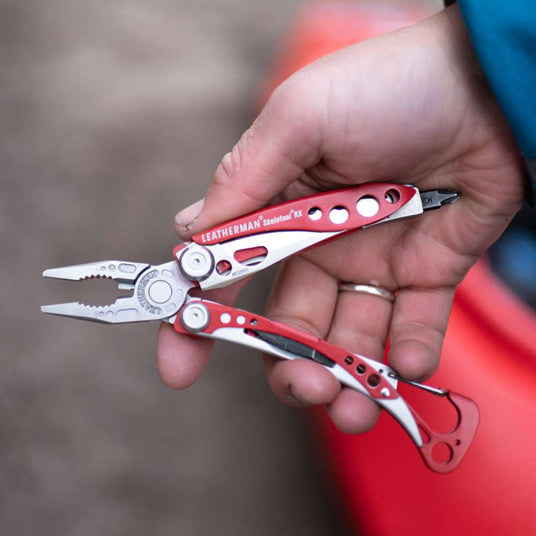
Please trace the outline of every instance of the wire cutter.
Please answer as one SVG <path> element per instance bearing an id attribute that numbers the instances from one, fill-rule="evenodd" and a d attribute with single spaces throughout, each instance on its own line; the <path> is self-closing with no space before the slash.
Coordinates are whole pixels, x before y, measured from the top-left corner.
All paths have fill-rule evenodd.
<path id="1" fill-rule="evenodd" d="M 120 289 L 132 290 L 131 296 L 120 297 L 109 306 L 90 306 L 79 303 L 67 303 L 43 306 L 42 312 L 105 323 L 117 323 L 159 320 L 171 323 L 177 332 L 237 343 L 283 359 L 308 359 L 327 369 L 343 384 L 369 397 L 390 414 L 404 429 L 417 447 L 426 465 L 435 472 L 444 473 L 451 471 L 459 464 L 475 435 L 479 419 L 478 408 L 472 400 L 452 392 L 405 380 L 391 367 L 367 357 L 352 353 L 316 337 L 252 313 L 189 295 L 193 289 L 208 290 L 226 286 L 262 270 L 305 249 L 354 231 L 394 220 L 420 215 L 426 210 L 439 208 L 456 200 L 460 194 L 449 190 L 436 190 L 421 192 L 414 186 L 385 183 L 367 183 L 359 186 L 317 194 L 272 206 L 215 226 L 192 237 L 190 241 L 174 248 L 172 261 L 159 265 L 121 261 L 104 261 L 45 270 L 42 276 L 70 280 L 85 280 L 95 278 L 110 278 L 117 281 Z M 400 380 L 448 400 L 454 406 L 458 417 L 456 427 L 449 433 L 436 433 L 409 405 L 396 389 Z M 438 449 L 444 451 L 440 459 L 437 455 Z"/>

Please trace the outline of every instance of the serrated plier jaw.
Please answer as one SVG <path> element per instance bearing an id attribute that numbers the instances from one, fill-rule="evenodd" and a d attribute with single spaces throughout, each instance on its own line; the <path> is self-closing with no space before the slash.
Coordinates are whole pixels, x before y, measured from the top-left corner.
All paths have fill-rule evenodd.
<path id="1" fill-rule="evenodd" d="M 132 295 L 117 298 L 112 304 L 103 306 L 92 306 L 77 302 L 64 303 L 42 306 L 41 310 L 46 313 L 104 323 L 121 323 L 157 320 L 164 320 L 175 315 L 184 303 L 188 292 L 195 284 L 184 277 L 175 261 L 159 265 L 121 261 L 102 261 L 51 269 L 43 272 L 43 277 L 80 281 L 97 278 L 109 278 L 117 281 L 120 289 L 132 290 Z"/>

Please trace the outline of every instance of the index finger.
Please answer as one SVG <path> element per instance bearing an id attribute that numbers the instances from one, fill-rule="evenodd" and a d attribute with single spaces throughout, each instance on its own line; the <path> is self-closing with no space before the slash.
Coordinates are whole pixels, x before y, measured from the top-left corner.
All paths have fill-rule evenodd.
<path id="1" fill-rule="evenodd" d="M 319 131 L 313 126 L 315 109 L 307 109 L 303 101 L 295 98 L 298 92 L 289 87 L 290 81 L 276 90 L 259 116 L 252 125 L 242 136 L 231 152 L 225 155 L 216 170 L 204 200 L 180 212 L 176 218 L 177 230 L 182 237 L 187 237 L 195 232 L 202 230 L 222 221 L 233 218 L 263 207 L 289 184 L 301 176 L 304 170 L 318 162 Z"/>

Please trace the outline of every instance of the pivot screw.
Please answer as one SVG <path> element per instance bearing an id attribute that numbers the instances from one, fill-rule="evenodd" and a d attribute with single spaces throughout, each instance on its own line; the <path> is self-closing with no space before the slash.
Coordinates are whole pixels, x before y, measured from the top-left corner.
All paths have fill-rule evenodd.
<path id="1" fill-rule="evenodd" d="M 200 303 L 196 303 L 185 306 L 181 314 L 181 323 L 186 330 L 192 333 L 197 333 L 205 329 L 208 325 L 210 321 L 210 314 L 206 306 Z"/>
<path id="2" fill-rule="evenodd" d="M 214 259 L 212 253 L 206 248 L 196 244 L 192 244 L 186 248 L 180 258 L 179 265 L 182 272 L 188 279 L 195 281 L 201 281 L 207 278 L 212 273 L 214 266 Z"/>

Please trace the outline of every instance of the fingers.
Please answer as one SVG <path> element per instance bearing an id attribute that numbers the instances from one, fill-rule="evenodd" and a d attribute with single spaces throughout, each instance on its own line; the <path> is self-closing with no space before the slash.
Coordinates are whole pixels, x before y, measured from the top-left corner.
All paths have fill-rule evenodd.
<path id="1" fill-rule="evenodd" d="M 306 167 L 313 165 L 318 159 L 316 148 L 318 144 L 313 136 L 320 136 L 318 129 L 310 128 L 316 112 L 310 110 L 305 114 L 306 107 L 301 91 L 295 89 L 295 82 L 288 81 L 277 89 L 259 117 L 239 141 L 231 152 L 225 156 L 216 171 L 206 197 L 180 212 L 176 218 L 177 232 L 182 239 L 188 239 L 191 235 L 216 223 L 239 216 L 265 205 L 291 182 L 298 178 Z M 194 382 L 205 366 L 212 346 L 204 341 L 188 342 L 183 349 L 184 338 L 174 334 L 165 326 L 160 332 L 158 352 L 159 368 L 164 382 L 175 387 L 182 387 Z"/>
<path id="2" fill-rule="evenodd" d="M 381 359 L 388 331 L 392 308 L 391 302 L 379 297 L 347 292 L 337 293 L 337 281 L 316 265 L 301 257 L 296 257 L 287 262 L 280 273 L 269 304 L 268 313 L 272 318 L 327 339 L 331 342 L 353 352 Z M 265 363 L 269 383 L 277 397 L 286 403 L 297 406 L 325 404 L 335 424 L 343 431 L 349 433 L 360 433 L 368 430 L 375 424 L 381 409 L 373 401 L 361 394 L 346 388 L 341 389 L 339 383 L 328 370 L 314 363 L 302 360 L 288 361 L 266 358 Z"/>
<path id="3" fill-rule="evenodd" d="M 158 334 L 157 355 L 157 367 L 163 382 L 168 386 L 175 389 L 187 388 L 197 380 L 205 368 L 214 345 L 213 341 L 206 339 L 195 338 L 177 333 L 170 324 L 162 323 Z"/>
<path id="4" fill-rule="evenodd" d="M 392 313 L 392 303 L 384 298 L 363 293 L 347 292 L 340 292 L 336 311 L 328 339 L 335 344 L 355 353 L 378 360 L 382 359 Z M 381 411 L 378 405 L 369 398 L 349 388 L 343 388 L 342 392 L 328 405 L 327 409 L 333 421 L 340 430 L 346 433 L 362 433 L 371 429 L 377 421 Z"/>
<path id="5" fill-rule="evenodd" d="M 431 376 L 438 367 L 441 350 L 448 322 L 455 289 L 451 287 L 441 287 L 432 289 L 417 289 L 409 288 L 400 290 L 396 300 L 389 334 L 391 346 L 389 356 L 389 362 L 403 377 L 415 380 L 422 380 Z"/>
<path id="6" fill-rule="evenodd" d="M 176 218 L 176 225 L 180 235 L 199 231 L 222 221 L 236 217 L 257 209 L 265 205 L 291 182 L 298 178 L 306 168 L 315 164 L 318 160 L 319 129 L 311 127 L 319 108 L 308 107 L 306 114 L 305 93 L 295 89 L 296 83 L 291 79 L 276 90 L 255 122 L 243 135 L 231 152 L 225 155 L 215 173 L 205 199 L 179 213 Z"/>
<path id="7" fill-rule="evenodd" d="M 304 115 L 304 106 L 294 98 L 296 92 L 290 89 L 293 83 L 286 83 L 274 94 L 257 120 L 242 137 L 232 151 L 224 157 L 217 169 L 206 197 L 180 212 L 175 219 L 178 235 L 185 240 L 197 231 L 204 229 L 218 222 L 242 215 L 264 205 L 302 174 L 303 170 L 316 162 L 315 141 L 309 138 L 318 130 L 307 127 L 313 116 L 311 112 Z M 159 369 L 164 382 L 173 387 L 184 387 L 194 382 L 206 365 L 212 345 L 206 341 L 196 340 L 192 343 L 190 339 L 175 334 L 165 325 L 159 334 L 158 353 Z"/>
<path id="8" fill-rule="evenodd" d="M 402 289 L 399 293 L 394 310 L 391 302 L 380 297 L 358 293 L 344 292 L 339 294 L 337 305 L 331 305 L 334 316 L 327 339 L 331 342 L 352 352 L 381 360 L 388 333 L 391 341 L 390 363 L 404 377 L 418 380 L 427 378 L 434 372 L 438 364 L 454 292 L 452 287 L 436 289 Z M 362 433 L 372 428 L 379 417 L 380 409 L 371 399 L 348 388 L 337 389 L 329 372 L 316 364 L 299 360 L 290 362 L 268 359 L 266 368 L 270 384 L 276 395 L 283 401 L 292 405 L 306 405 L 325 404 L 334 423 L 342 431 L 348 433 Z M 303 260 L 299 263 L 289 262 L 279 278 L 275 298 L 270 307 L 272 315 L 280 318 L 289 324 L 307 329 L 320 336 L 328 324 L 328 318 L 315 318 L 315 312 L 327 314 L 330 310 L 319 308 L 315 290 L 322 292 L 321 270 L 314 265 Z M 315 282 L 312 278 L 305 300 L 303 287 L 297 286 L 300 280 L 300 270 L 307 279 L 317 270 L 320 279 Z"/>
<path id="9" fill-rule="evenodd" d="M 198 379 L 207 364 L 214 345 L 212 340 L 177 333 L 170 324 L 162 323 L 158 334 L 157 351 L 157 367 L 163 382 L 171 388 L 180 389 L 188 387 Z M 225 288 L 204 292 L 203 297 L 220 303 L 229 304 L 233 303 L 241 290 L 249 282 L 245 280 Z"/>
<path id="10" fill-rule="evenodd" d="M 372 429 L 378 420 L 381 410 L 377 404 L 362 394 L 350 388 L 343 388 L 341 392 L 327 408 L 329 414 L 333 422 L 342 433 L 355 434 L 364 433 Z"/>
<path id="11" fill-rule="evenodd" d="M 283 402 L 291 406 L 302 407 L 327 404 L 335 398 L 340 391 L 341 387 L 339 383 L 330 372 L 323 367 L 310 361 L 300 359 L 293 361 L 282 360 L 265 355 L 265 368 L 270 386 L 275 395 Z"/>
<path id="12" fill-rule="evenodd" d="M 382 359 L 391 318 L 392 310 L 392 302 L 384 298 L 359 292 L 344 291 L 339 293 L 338 302 L 336 312 L 330 332 L 330 341 L 352 352 L 378 360 Z"/>
<path id="13" fill-rule="evenodd" d="M 337 298 L 337 281 L 318 267 L 302 257 L 294 257 L 283 265 L 279 273 L 267 306 L 267 313 L 270 318 L 322 338 L 326 337 L 332 320 Z M 292 405 L 311 405 L 328 403 L 336 396 L 340 389 L 340 384 L 329 371 L 315 363 L 302 360 L 290 361 L 266 357 L 265 366 L 269 383 L 275 395 L 283 401 Z"/>

